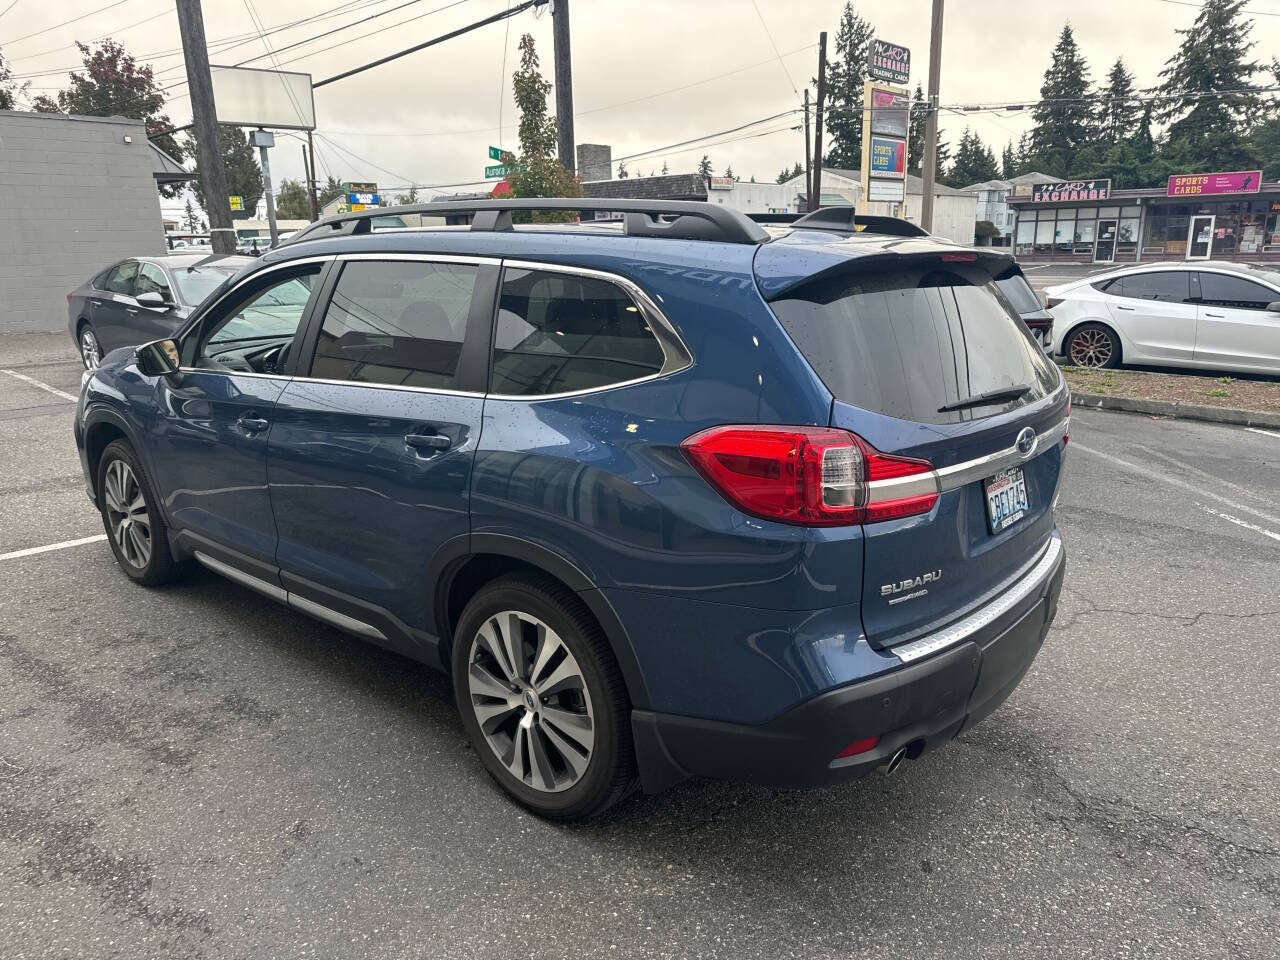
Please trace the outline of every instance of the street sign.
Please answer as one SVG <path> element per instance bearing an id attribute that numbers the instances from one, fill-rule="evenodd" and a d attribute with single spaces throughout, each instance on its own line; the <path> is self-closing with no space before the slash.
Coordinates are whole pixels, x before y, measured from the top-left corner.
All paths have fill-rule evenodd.
<path id="1" fill-rule="evenodd" d="M 509 168 L 505 165 L 493 165 L 484 167 L 484 175 L 485 179 L 498 178 L 506 177 Z"/>
<path id="2" fill-rule="evenodd" d="M 242 196 L 229 196 L 230 211 L 234 211 L 239 212 L 244 210 L 244 202 Z"/>
<path id="3" fill-rule="evenodd" d="M 503 153 L 503 149 L 491 145 L 488 148 L 488 155 L 490 159 L 497 161 L 501 161 Z"/>
<path id="4" fill-rule="evenodd" d="M 873 37 L 868 64 L 868 72 L 871 78 L 898 84 L 905 84 L 909 83 L 910 65 L 910 52 L 909 48 Z"/>
<path id="5" fill-rule="evenodd" d="M 378 194 L 369 192 L 353 192 L 347 195 L 349 203 L 375 206 L 379 205 L 380 199 Z"/>

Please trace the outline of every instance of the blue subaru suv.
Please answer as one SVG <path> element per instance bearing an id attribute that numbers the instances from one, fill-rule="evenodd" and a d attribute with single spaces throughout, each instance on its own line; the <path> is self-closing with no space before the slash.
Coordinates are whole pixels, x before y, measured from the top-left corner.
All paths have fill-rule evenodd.
<path id="1" fill-rule="evenodd" d="M 510 200 L 469 204 L 470 227 L 371 230 L 371 213 L 325 219 L 226 280 L 172 338 L 110 353 L 85 380 L 74 428 L 87 482 L 121 571 L 144 586 L 167 582 L 192 560 L 300 612 L 450 673 L 462 722 L 485 769 L 519 802 L 550 818 L 596 814 L 636 789 L 655 792 L 693 775 L 788 787 L 827 784 L 900 763 L 945 742 L 995 709 L 1028 671 L 1055 614 L 1066 557 L 1053 519 L 1070 419 L 1068 390 L 995 282 L 1018 271 L 1006 253 L 951 245 L 903 222 L 826 210 L 767 228 L 737 212 L 703 203 L 607 201 L 617 223 L 512 225 L 551 210 L 589 213 L 601 200 Z M 459 214 L 454 203 L 408 207 L 408 212 Z"/>

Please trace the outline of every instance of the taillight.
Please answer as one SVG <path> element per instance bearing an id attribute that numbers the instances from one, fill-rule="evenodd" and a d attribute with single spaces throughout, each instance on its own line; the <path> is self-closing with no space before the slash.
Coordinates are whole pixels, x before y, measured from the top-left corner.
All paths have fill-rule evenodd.
<path id="1" fill-rule="evenodd" d="M 1051 309 L 1063 303 L 1065 299 L 1054 297 L 1047 297 L 1045 303 L 1046 309 Z"/>
<path id="2" fill-rule="evenodd" d="M 747 513 L 781 522 L 810 526 L 834 526 L 876 522 L 929 512 L 938 498 L 937 480 L 929 461 L 884 455 L 855 434 L 837 428 L 741 425 L 714 427 L 691 436 L 680 446 L 689 461 L 724 498 Z"/>
<path id="3" fill-rule="evenodd" d="M 67 292 L 66 297 L 67 303 L 70 304 L 72 300 L 73 296 L 73 292 Z"/>

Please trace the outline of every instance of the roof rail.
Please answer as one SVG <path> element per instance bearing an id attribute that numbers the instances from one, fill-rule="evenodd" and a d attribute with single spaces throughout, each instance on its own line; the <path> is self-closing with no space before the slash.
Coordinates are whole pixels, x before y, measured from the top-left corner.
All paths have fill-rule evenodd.
<path id="1" fill-rule="evenodd" d="M 700 201 L 648 201 L 633 199 L 584 198 L 532 198 L 528 199 L 494 199 L 475 201 L 451 201 L 376 208 L 327 217 L 298 232 L 285 243 L 291 245 L 300 241 L 340 235 L 369 234 L 374 218 L 407 214 L 448 215 L 473 214 L 471 230 L 496 232 L 513 230 L 512 213 L 516 211 L 572 211 L 580 213 L 599 211 L 624 213 L 624 234 L 631 236 L 708 240 L 728 243 L 757 244 L 767 241 L 770 235 L 739 211 Z"/>
<path id="2" fill-rule="evenodd" d="M 850 232 L 862 231 L 876 234 L 907 237 L 929 236 L 928 232 L 917 225 L 901 218 L 872 215 L 857 215 L 852 207 L 825 207 L 806 214 L 768 214 L 750 215 L 752 219 L 762 223 L 787 224 L 798 228 Z"/>

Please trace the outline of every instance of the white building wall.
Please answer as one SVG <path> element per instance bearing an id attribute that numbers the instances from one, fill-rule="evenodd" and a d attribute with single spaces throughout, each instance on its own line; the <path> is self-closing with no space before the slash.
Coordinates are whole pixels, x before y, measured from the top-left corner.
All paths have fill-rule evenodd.
<path id="1" fill-rule="evenodd" d="M 974 245 L 977 215 L 977 200 L 973 194 L 935 194 L 932 234 L 968 246 Z M 822 195 L 829 198 L 835 193 L 852 206 L 857 206 L 861 190 L 861 183 L 824 170 L 820 187 Z M 921 220 L 923 194 L 909 192 L 906 196 L 905 219 L 918 225 Z M 868 215 L 898 216 L 897 204 L 870 201 L 866 207 Z M 803 177 L 787 182 L 792 189 L 803 189 Z"/>
<path id="2" fill-rule="evenodd" d="M 720 189 L 712 188 L 708 190 L 707 201 L 732 208 L 744 213 L 797 213 L 802 212 L 796 204 L 797 188 L 791 184 L 737 182 L 729 189 Z"/>

